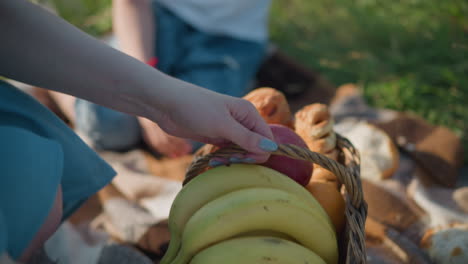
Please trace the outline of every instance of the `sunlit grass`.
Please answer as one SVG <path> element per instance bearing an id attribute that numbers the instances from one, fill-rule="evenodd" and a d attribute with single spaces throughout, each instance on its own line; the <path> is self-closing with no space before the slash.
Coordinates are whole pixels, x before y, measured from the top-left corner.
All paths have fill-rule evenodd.
<path id="1" fill-rule="evenodd" d="M 63 18 L 85 31 L 93 35 L 98 36 L 110 31 L 112 26 L 111 15 L 111 6 L 112 0 L 41 0 L 44 2 L 48 2 L 52 4 Z"/>
<path id="2" fill-rule="evenodd" d="M 305 64 L 321 72 L 335 85 L 351 82 L 360 84 L 368 101 L 374 106 L 388 108 L 415 113 L 434 124 L 447 126 L 463 138 L 465 149 L 465 161 L 468 162 L 468 18 L 468 2 L 455 0 L 447 1 L 373 1 L 369 0 L 343 1 L 324 1 L 291 0 L 274 2 L 271 19 L 271 30 L 272 40 L 288 53 Z"/>

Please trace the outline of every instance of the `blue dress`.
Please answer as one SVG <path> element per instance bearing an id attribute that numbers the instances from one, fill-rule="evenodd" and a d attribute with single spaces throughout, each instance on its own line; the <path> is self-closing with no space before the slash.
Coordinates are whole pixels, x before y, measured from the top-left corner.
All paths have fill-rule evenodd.
<path id="1" fill-rule="evenodd" d="M 115 174 L 114 170 L 80 139 L 68 126 L 50 111 L 30 96 L 5 82 L 0 81 L 0 247 L 0 251 L 5 250 L 13 259 L 17 259 L 27 247 L 29 243 L 34 237 L 48 215 L 54 201 L 59 184 L 61 185 L 63 194 L 63 220 L 70 216 L 86 199 L 110 182 Z M 2 224 L 7 231 L 1 230 Z"/>
<path id="2" fill-rule="evenodd" d="M 4 219 L 2 211 L 0 209 L 0 260 L 3 253 L 6 249 L 6 244 L 8 236 L 6 226 L 5 219 Z"/>

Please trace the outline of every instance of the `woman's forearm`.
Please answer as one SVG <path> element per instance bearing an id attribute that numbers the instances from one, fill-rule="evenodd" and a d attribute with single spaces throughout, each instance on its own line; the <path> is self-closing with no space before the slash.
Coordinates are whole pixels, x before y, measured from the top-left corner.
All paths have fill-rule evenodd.
<path id="1" fill-rule="evenodd" d="M 115 36 L 118 41 L 120 50 L 131 56 L 132 56 L 143 62 L 148 62 L 151 58 L 155 56 L 154 52 L 155 48 L 155 23 L 150 0 L 113 0 L 113 28 Z"/>
<path id="2" fill-rule="evenodd" d="M 40 7 L 23 0 L 1 0 L 0 5 L 0 30 L 2 37 L 0 44 L 0 75 L 27 83 L 77 96 L 121 111 L 154 119 L 153 113 L 148 113 L 148 109 L 164 108 L 165 103 L 170 104 L 171 92 L 170 87 L 183 86 L 180 81 L 175 80 L 132 58 L 110 47 L 79 30 L 62 19 L 57 17 Z"/>

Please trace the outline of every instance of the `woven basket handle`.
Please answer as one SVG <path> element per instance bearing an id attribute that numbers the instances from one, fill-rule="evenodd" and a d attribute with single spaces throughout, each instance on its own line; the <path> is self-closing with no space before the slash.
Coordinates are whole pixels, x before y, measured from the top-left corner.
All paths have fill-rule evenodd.
<path id="1" fill-rule="evenodd" d="M 345 229 L 347 246 L 346 263 L 366 263 L 365 236 L 364 229 L 367 212 L 367 205 L 364 200 L 360 175 L 360 160 L 358 152 L 350 142 L 345 138 L 337 134 L 337 149 L 341 151 L 341 155 L 344 155 L 345 166 L 332 159 L 329 158 L 324 155 L 304 148 L 289 144 L 280 144 L 277 150 L 271 154 L 286 156 L 293 158 L 312 162 L 317 164 L 333 173 L 345 187 L 346 203 L 346 214 L 347 224 Z M 185 177 L 184 185 L 206 169 L 211 158 L 228 158 L 237 153 L 244 153 L 246 151 L 237 146 L 228 148 L 224 148 L 209 154 L 197 156 L 188 169 Z M 201 150 L 197 153 L 209 152 Z"/>

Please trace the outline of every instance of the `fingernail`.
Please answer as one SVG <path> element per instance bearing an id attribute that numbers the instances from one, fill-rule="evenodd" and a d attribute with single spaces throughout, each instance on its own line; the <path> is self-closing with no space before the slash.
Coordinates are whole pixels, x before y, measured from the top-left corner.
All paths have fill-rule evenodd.
<path id="1" fill-rule="evenodd" d="M 241 161 L 241 159 L 237 157 L 232 157 L 228 160 L 232 163 L 240 163 Z"/>
<path id="2" fill-rule="evenodd" d="M 246 158 L 241 160 L 243 161 L 241 162 L 248 163 L 256 163 L 256 160 L 252 158 Z"/>
<path id="3" fill-rule="evenodd" d="M 260 141 L 259 146 L 260 148 L 265 151 L 271 152 L 277 150 L 278 146 L 276 143 L 266 138 L 264 138 Z"/>
<path id="4" fill-rule="evenodd" d="M 220 161 L 216 160 L 210 160 L 209 162 L 209 166 L 214 167 L 220 166 L 225 164 L 224 163 Z"/>

